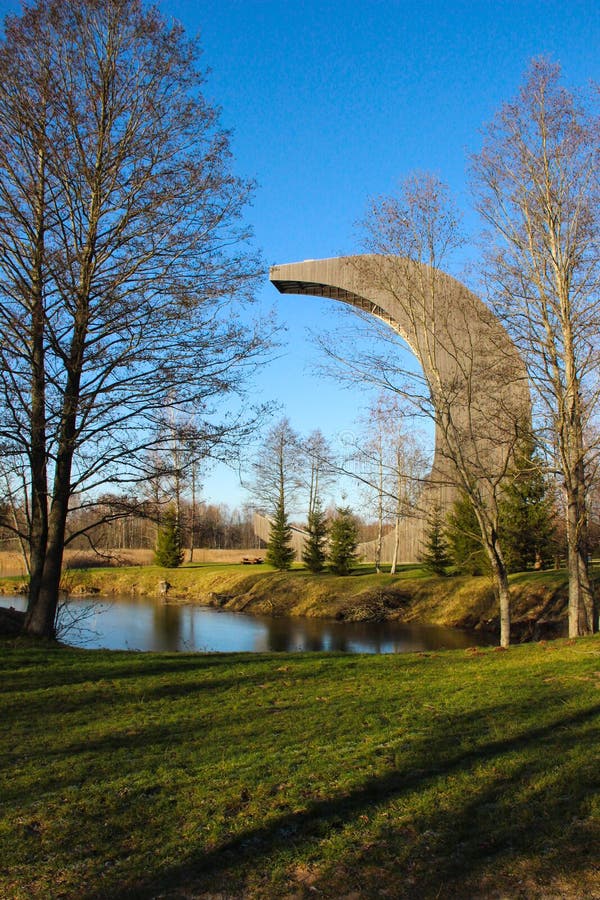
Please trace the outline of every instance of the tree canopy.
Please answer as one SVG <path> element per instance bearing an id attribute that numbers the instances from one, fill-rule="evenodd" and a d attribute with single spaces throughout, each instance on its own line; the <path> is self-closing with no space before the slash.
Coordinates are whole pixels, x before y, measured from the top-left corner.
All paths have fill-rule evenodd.
<path id="1" fill-rule="evenodd" d="M 186 37 L 180 25 L 163 19 L 155 7 L 145 8 L 139 0 L 40 0 L 7 19 L 0 49 L 0 345 L 0 433 L 8 479 L 21 487 L 28 516 L 25 537 L 29 544 L 31 577 L 27 626 L 31 633 L 52 634 L 70 498 L 85 491 L 91 496 L 100 484 L 136 481 L 142 472 L 141 451 L 153 443 L 167 408 L 196 412 L 204 452 L 209 452 L 240 423 L 213 418 L 217 397 L 239 391 L 264 347 L 266 328 L 239 319 L 231 302 L 251 299 L 260 265 L 247 248 L 248 231 L 240 218 L 253 186 L 232 174 L 228 134 L 219 126 L 218 111 L 204 98 L 198 44 Z"/>

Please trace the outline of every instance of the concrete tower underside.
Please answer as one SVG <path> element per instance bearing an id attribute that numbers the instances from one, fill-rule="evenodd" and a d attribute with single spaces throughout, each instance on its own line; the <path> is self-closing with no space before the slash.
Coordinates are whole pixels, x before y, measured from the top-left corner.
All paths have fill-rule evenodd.
<path id="1" fill-rule="evenodd" d="M 403 520 L 400 530 L 400 560 L 415 561 L 421 552 L 426 517 L 433 504 L 448 509 L 456 498 L 459 482 L 450 441 L 459 436 L 461 449 L 476 478 L 483 472 L 501 478 L 513 447 L 516 426 L 530 416 L 529 395 L 525 366 L 517 350 L 499 321 L 478 297 L 457 280 L 439 270 L 404 258 L 365 255 L 315 260 L 272 266 L 269 278 L 280 293 L 324 297 L 340 301 L 382 320 L 400 335 L 420 363 L 431 395 L 438 399 L 434 406 L 445 409 L 444 415 L 435 415 L 435 449 L 432 470 L 426 480 L 416 516 Z M 391 559 L 395 541 L 394 533 L 389 533 L 384 541 L 383 560 Z M 363 545 L 363 553 L 369 558 L 369 545 Z M 483 490 L 490 479 L 482 479 Z"/>

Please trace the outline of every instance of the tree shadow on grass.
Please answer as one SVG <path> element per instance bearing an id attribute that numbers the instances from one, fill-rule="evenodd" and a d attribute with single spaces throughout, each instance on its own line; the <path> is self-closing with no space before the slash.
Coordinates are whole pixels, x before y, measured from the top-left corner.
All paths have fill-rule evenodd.
<path id="1" fill-rule="evenodd" d="M 261 681 L 264 677 L 263 666 L 272 672 L 273 655 L 269 653 L 153 653 L 149 655 L 132 651 L 50 650 L 52 666 L 47 666 L 46 652 L 35 649 L 31 651 L 14 651 L 4 653 L 0 667 L 3 676 L 0 685 L 0 694 L 11 694 L 16 691 L 28 694 L 63 686 L 87 685 L 91 680 L 117 682 L 188 673 L 203 673 L 223 669 L 228 671 L 228 680 L 241 680 L 238 670 L 232 673 L 232 666 L 240 667 L 245 679 Z M 299 653 L 291 661 L 286 657 L 287 666 L 303 679 L 314 670 L 316 675 L 322 674 L 317 664 L 339 660 L 335 653 Z M 353 665 L 353 658 L 340 654 L 350 669 Z M 56 665 L 57 654 L 64 657 L 64 666 Z M 86 664 L 81 667 L 77 665 L 79 653 Z"/>
<path id="2" fill-rule="evenodd" d="M 354 890 L 362 897 L 380 897 L 383 885 L 391 889 L 391 897 L 422 898 L 508 897 L 512 898 L 555 897 L 581 898 L 592 883 L 598 885 L 600 872 L 595 857 L 600 835 L 600 826 L 590 817 L 590 796 L 598 789 L 597 762 L 592 755 L 599 735 L 581 718 L 563 723 L 577 732 L 567 742 L 563 734 L 544 742 L 545 757 L 523 759 L 524 741 L 517 741 L 505 751 L 511 758 L 510 772 L 493 771 L 498 758 L 496 752 L 487 760 L 493 767 L 485 783 L 469 780 L 469 771 L 464 772 L 461 801 L 443 802 L 443 784 L 422 784 L 422 788 L 438 798 L 438 807 L 424 812 L 407 827 L 398 827 L 384 820 L 362 847 L 343 853 L 337 862 L 320 868 L 311 881 L 313 889 L 328 897 Z M 587 766 L 575 765 L 569 758 L 576 744 L 589 753 Z M 600 897 L 599 891 L 586 894 Z"/>
<path id="3" fill-rule="evenodd" d="M 36 650 L 26 654 L 21 651 L 14 651 L 11 656 L 5 653 L 2 667 L 3 677 L 0 694 L 20 691 L 27 693 L 64 686 L 74 686 L 104 679 L 111 682 L 134 679 L 143 679 L 158 676 L 170 676 L 187 672 L 202 672 L 222 668 L 231 669 L 232 664 L 250 662 L 247 657 L 225 654 L 152 654 L 151 663 L 144 654 L 130 651 L 76 651 L 59 649 L 52 652 L 52 667 L 45 666 L 44 651 Z M 57 654 L 63 654 L 64 666 L 56 665 Z M 83 654 L 84 666 L 78 668 L 77 659 L 79 653 Z M 110 659 L 105 659 L 107 653 L 115 654 Z M 96 653 L 98 657 L 97 661 L 93 658 Z M 254 661 L 261 662 L 258 656 Z"/>
<path id="4" fill-rule="evenodd" d="M 171 679 L 164 683 L 149 683 L 144 679 L 130 685 L 125 692 L 119 690 L 120 686 L 111 682 L 94 688 L 87 688 L 80 693 L 67 690 L 54 694 L 51 698 L 53 712 L 59 715 L 69 715 L 78 711 L 88 709 L 93 705 L 96 718 L 101 718 L 104 705 L 108 713 L 112 711 L 117 700 L 124 701 L 133 705 L 138 701 L 146 702 L 151 701 L 189 699 L 192 695 L 200 698 L 203 694 L 217 691 L 225 693 L 228 689 L 240 686 L 247 690 L 254 680 L 257 684 L 263 680 L 255 674 L 244 675 L 231 673 L 227 678 L 211 678 L 207 676 L 199 678 L 190 678 L 180 677 L 176 684 Z M 5 726 L 12 722 L 18 722 L 25 714 L 29 717 L 47 713 L 50 700 L 49 691 L 40 690 L 27 697 L 23 704 L 17 703 L 3 704 L 0 697 L 0 709 Z"/>
<path id="5" fill-rule="evenodd" d="M 302 812 L 281 814 L 262 826 L 246 829 L 216 849 L 187 848 L 180 864 L 160 869 L 127 886 L 108 885 L 85 894 L 87 900 L 202 896 L 203 890 L 229 897 L 275 896 L 282 891 L 310 897 L 312 888 L 329 897 L 338 897 L 355 890 L 362 897 L 378 897 L 386 886 L 394 897 L 493 896 L 485 887 L 485 877 L 500 861 L 517 869 L 532 856 L 538 877 L 542 877 L 544 848 L 552 847 L 552 857 L 567 867 L 584 867 L 586 857 L 574 852 L 568 822 L 584 821 L 583 833 L 589 832 L 585 808 L 596 770 L 596 763 L 582 771 L 574 757 L 594 759 L 598 740 L 594 720 L 600 712 L 600 703 L 569 715 L 563 714 L 542 727 L 526 729 L 518 735 L 482 743 L 470 750 L 455 752 L 442 731 L 427 735 L 429 749 L 422 747 L 423 769 L 408 771 L 390 770 L 342 796 L 314 801 Z M 365 827 L 364 841 L 353 833 L 334 862 L 321 859 L 321 850 L 336 832 L 358 826 L 361 818 L 378 820 L 375 829 Z M 289 866 L 291 846 L 297 860 L 316 857 L 310 889 L 290 875 L 271 881 L 274 867 Z M 443 791 L 446 779 L 464 782 L 463 792 L 417 813 L 408 801 L 430 792 Z M 400 817 L 405 803 L 409 820 L 382 822 L 377 818 L 387 810 Z M 491 771 L 478 781 L 482 767 Z M 475 893 L 463 893 L 467 882 Z"/>
<path id="6" fill-rule="evenodd" d="M 68 716 L 93 707 L 96 720 L 102 720 L 103 708 L 110 714 L 116 701 L 134 705 L 138 702 L 150 703 L 163 700 L 178 701 L 197 697 L 200 704 L 203 695 L 215 692 L 225 695 L 228 690 L 262 688 L 266 678 L 276 687 L 271 664 L 268 671 L 250 664 L 248 659 L 249 665 L 232 671 L 231 665 L 224 665 L 225 677 L 219 677 L 218 666 L 206 666 L 201 660 L 194 666 L 148 667 L 135 673 L 128 671 L 118 672 L 103 683 L 100 675 L 97 684 L 93 689 L 89 687 L 89 678 L 85 682 L 76 676 L 73 681 L 58 682 L 28 692 L 15 689 L 6 692 L 6 700 L 0 691 L 0 712 L 5 728 L 19 727 L 21 720 L 48 714 L 49 707 L 56 716 Z M 301 676 L 303 691 L 310 682 L 319 680 L 324 674 L 316 667 L 313 671 L 291 671 L 292 678 Z M 12 703 L 14 693 L 25 693 L 26 698 Z M 68 729 L 69 723 L 68 718 L 61 723 L 62 728 Z M 86 749 L 90 749 L 92 742 L 86 738 Z M 82 685 L 83 691 L 68 690 Z M 61 747 L 61 753 L 71 748 Z"/>
<path id="7" fill-rule="evenodd" d="M 216 711 L 210 703 L 204 708 L 202 687 L 215 690 L 220 697 L 226 687 L 234 688 L 244 679 L 239 675 L 227 680 L 173 685 L 156 685 L 158 697 L 153 690 L 146 689 L 138 696 L 129 694 L 130 715 L 124 705 L 122 718 L 116 723 L 108 716 L 106 725 L 102 717 L 103 707 L 109 712 L 112 700 L 101 703 L 87 692 L 74 702 L 68 698 L 69 710 L 63 709 L 54 702 L 52 721 L 47 718 L 48 734 L 44 731 L 25 746 L 27 767 L 20 767 L 18 756 L 6 762 L 14 762 L 14 776 L 7 778 L 2 792 L 5 803 L 31 800 L 30 767 L 38 768 L 43 775 L 41 787 L 45 796 L 75 787 L 85 789 L 88 775 L 81 775 L 82 769 L 93 771 L 95 781 L 136 779 L 140 765 L 147 764 L 149 748 L 154 765 L 158 767 L 181 752 L 186 764 L 207 767 L 220 764 L 226 752 L 228 766 L 234 770 L 238 762 L 242 766 L 249 745 L 259 736 L 273 734 L 275 730 L 274 717 L 285 713 L 287 718 L 281 729 L 288 732 L 290 744 L 295 738 L 299 716 L 310 715 L 310 710 L 298 710 L 293 702 L 275 707 L 258 692 L 254 700 L 232 714 L 223 703 Z M 5 724 L 15 736 L 23 728 L 27 731 L 31 718 L 43 714 L 49 698 L 41 696 L 39 706 L 28 699 L 25 713 L 16 706 L 12 711 L 15 720 L 6 717 Z M 207 740 L 207 735 L 218 733 L 220 722 L 244 737 L 236 743 L 224 746 L 222 742 Z M 170 702 L 191 697 L 198 701 L 180 721 Z M 318 678 L 317 671 L 303 675 L 302 684 L 305 690 L 311 677 Z M 88 724 L 85 707 L 91 702 L 95 717 Z M 139 710 L 147 706 L 152 719 L 138 719 Z M 153 702 L 164 701 L 161 707 L 165 712 L 163 719 Z M 252 672 L 247 679 L 258 684 L 261 680 Z M 60 739 L 53 733 L 52 722 L 60 729 Z M 195 757 L 194 742 L 203 749 Z M 3 773 L 9 776 L 10 766 L 5 764 Z M 242 690 L 248 691 L 248 684 L 242 684 Z M 86 722 L 82 728 L 80 712 Z M 68 719 L 70 713 L 77 721 Z"/>

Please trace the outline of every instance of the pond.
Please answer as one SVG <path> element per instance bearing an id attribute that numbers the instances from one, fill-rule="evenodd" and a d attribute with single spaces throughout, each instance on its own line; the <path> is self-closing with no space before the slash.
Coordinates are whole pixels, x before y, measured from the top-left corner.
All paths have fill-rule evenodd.
<path id="1" fill-rule="evenodd" d="M 375 623 L 354 623 L 334 622 L 320 619 L 260 617 L 191 605 L 164 604 L 152 598 L 126 596 L 107 599 L 72 599 L 62 611 L 60 619 L 60 639 L 74 647 L 159 651 L 242 652 L 295 651 L 337 651 L 355 653 L 392 653 L 459 648 L 497 643 L 493 636 L 447 628 L 393 622 Z M 7 596 L 0 599 L 1 605 L 23 610 L 26 598 Z"/>

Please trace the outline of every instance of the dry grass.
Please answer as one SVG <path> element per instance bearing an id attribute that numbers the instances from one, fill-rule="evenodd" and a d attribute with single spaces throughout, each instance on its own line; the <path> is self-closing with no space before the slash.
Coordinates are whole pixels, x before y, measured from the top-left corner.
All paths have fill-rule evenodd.
<path id="1" fill-rule="evenodd" d="M 102 566 L 143 566 L 152 565 L 154 553 L 152 549 L 110 549 L 101 551 L 101 555 L 89 550 L 67 550 L 65 552 L 65 568 L 70 569 L 86 568 Z M 201 548 L 194 550 L 193 561 L 200 563 L 239 563 L 245 557 L 264 556 L 264 551 L 253 549 L 219 549 Z M 15 551 L 0 551 L 0 577 L 25 577 L 26 568 L 21 554 Z M 190 563 L 189 549 L 185 554 L 185 562 Z"/>
<path id="2" fill-rule="evenodd" d="M 0 576 L 10 577 L 13 576 L 24 576 L 26 572 L 25 566 L 22 557 L 19 553 L 10 551 L 0 551 Z"/>

